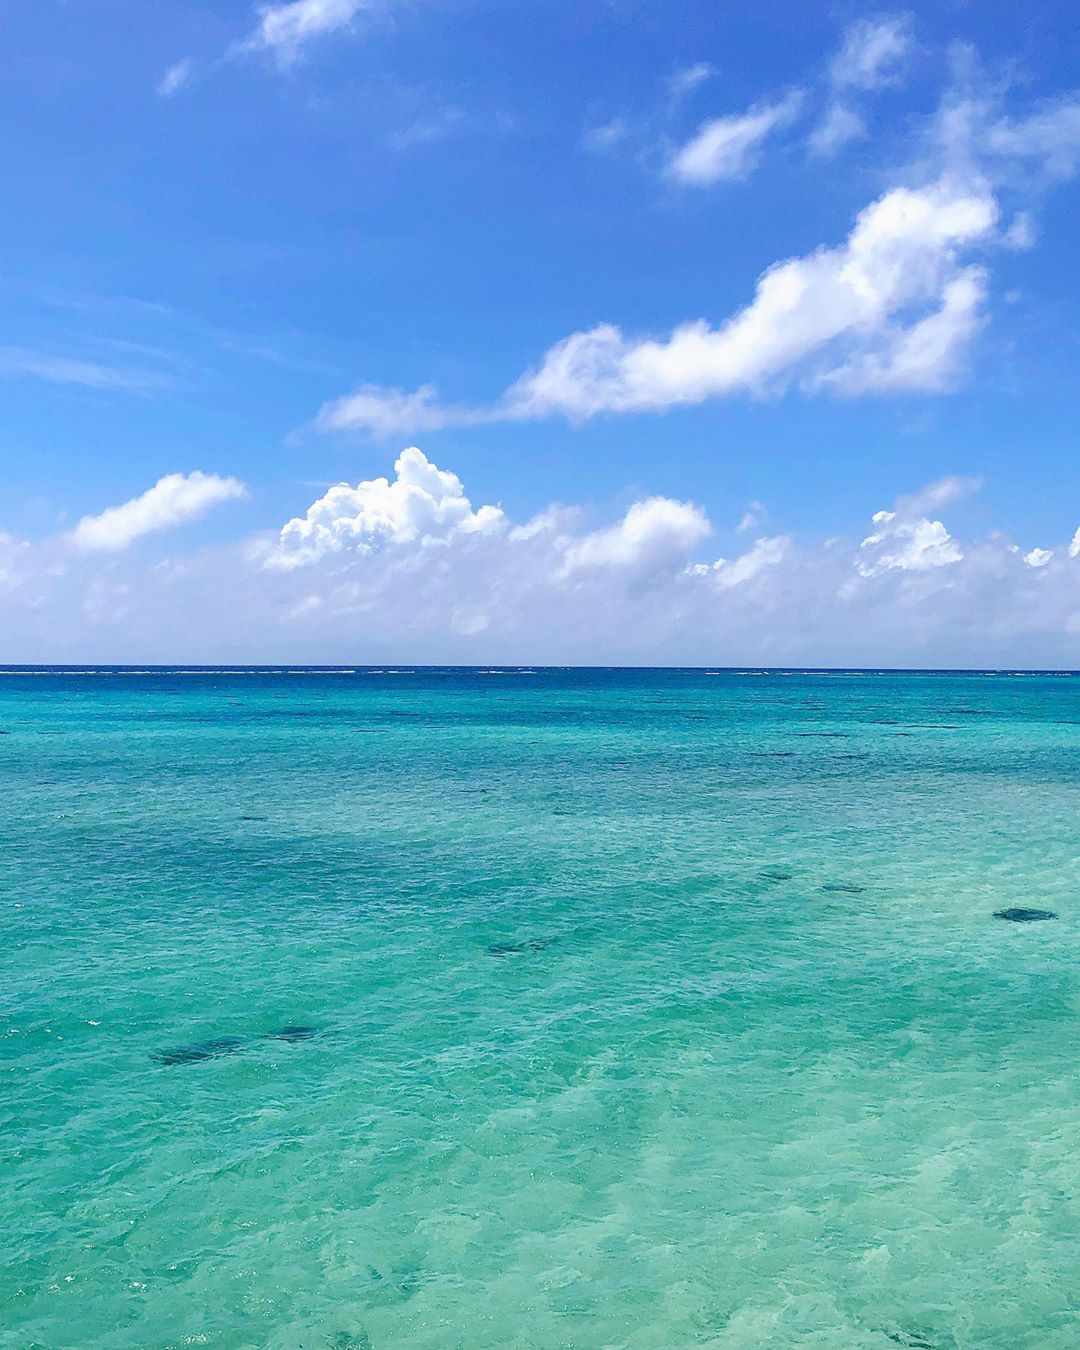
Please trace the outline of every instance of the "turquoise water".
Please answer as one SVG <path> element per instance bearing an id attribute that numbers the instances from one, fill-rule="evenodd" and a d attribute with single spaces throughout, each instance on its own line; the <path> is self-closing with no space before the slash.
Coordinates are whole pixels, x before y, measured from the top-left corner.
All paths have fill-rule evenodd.
<path id="1" fill-rule="evenodd" d="M 177 674 L 10 675 L 0 679 L 0 902 L 1 1346 L 36 1350 L 356 1350 L 389 1347 L 663 1347 L 986 1350 L 1074 1350 L 1080 1342 L 1080 868 L 1080 680 L 1066 676 L 541 671 L 529 673 Z M 1014 924 L 993 914 L 1015 906 L 1054 910 L 1056 920 Z"/>

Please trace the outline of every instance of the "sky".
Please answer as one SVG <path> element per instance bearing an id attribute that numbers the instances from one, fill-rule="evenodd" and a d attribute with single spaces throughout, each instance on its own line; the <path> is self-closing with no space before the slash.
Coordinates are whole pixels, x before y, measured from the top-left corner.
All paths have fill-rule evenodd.
<path id="1" fill-rule="evenodd" d="M 0 164 L 9 190 L 0 223 L 0 662 L 198 662 L 1080 667 L 1080 289 L 1075 224 L 1080 208 L 1080 33 L 1068 1 L 939 0 L 901 8 L 763 0 L 751 5 L 661 0 L 6 0 L 0 47 Z"/>

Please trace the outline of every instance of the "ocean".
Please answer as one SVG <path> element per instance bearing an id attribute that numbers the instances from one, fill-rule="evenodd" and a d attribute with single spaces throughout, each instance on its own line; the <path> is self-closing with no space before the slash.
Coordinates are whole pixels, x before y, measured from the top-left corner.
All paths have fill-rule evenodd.
<path id="1" fill-rule="evenodd" d="M 1080 1343 L 1080 679 L 1058 674 L 534 669 L 56 670 L 8 667 L 0 673 L 0 1196 L 0 1345 L 11 1350 L 443 1350 L 715 1347 L 719 1350 L 1075 1350 Z"/>

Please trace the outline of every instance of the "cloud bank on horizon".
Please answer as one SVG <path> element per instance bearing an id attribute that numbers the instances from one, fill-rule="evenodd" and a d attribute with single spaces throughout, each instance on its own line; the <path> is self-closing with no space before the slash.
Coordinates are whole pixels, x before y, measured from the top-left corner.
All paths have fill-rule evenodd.
<path id="1" fill-rule="evenodd" d="M 1042 665 L 1060 665 L 1080 635 L 1080 525 L 1070 540 L 1024 550 L 998 530 L 973 539 L 954 536 L 942 518 L 947 509 L 980 490 L 977 479 L 946 477 L 875 511 L 848 536 L 813 540 L 782 532 L 761 535 L 729 557 L 710 547 L 718 528 L 699 504 L 656 495 L 634 501 L 612 523 L 590 526 L 582 508 L 554 504 L 530 519 L 514 523 L 497 504 L 473 505 L 460 478 L 411 446 L 398 455 L 393 476 L 334 486 L 278 529 L 148 565 L 136 558 L 138 541 L 245 495 L 244 484 L 210 475 L 171 475 L 135 499 L 80 521 L 74 530 L 36 543 L 0 535 L 0 608 L 10 660 L 398 660 L 762 664 L 1014 664 L 1017 650 L 1036 652 Z M 724 528 L 734 541 L 747 527 L 745 518 Z M 765 509 L 754 502 L 748 514 L 751 530 Z"/>

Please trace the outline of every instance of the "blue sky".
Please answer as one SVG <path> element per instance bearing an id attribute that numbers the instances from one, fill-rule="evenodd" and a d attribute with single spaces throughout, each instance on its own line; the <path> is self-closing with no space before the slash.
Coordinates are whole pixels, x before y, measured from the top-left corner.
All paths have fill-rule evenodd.
<path id="1" fill-rule="evenodd" d="M 904 7 L 528 0 L 307 0 L 254 6 L 246 0 L 13 0 L 5 7 L 0 148 L 6 180 L 0 382 L 6 411 L 0 467 L 0 659 L 633 660 L 1077 664 L 1080 653 L 1080 486 L 1075 447 L 1080 290 L 1075 263 L 1080 77 L 1074 7 L 1067 4 L 941 3 Z M 410 462 L 395 480 L 395 460 L 413 444 L 458 487 Z"/>

